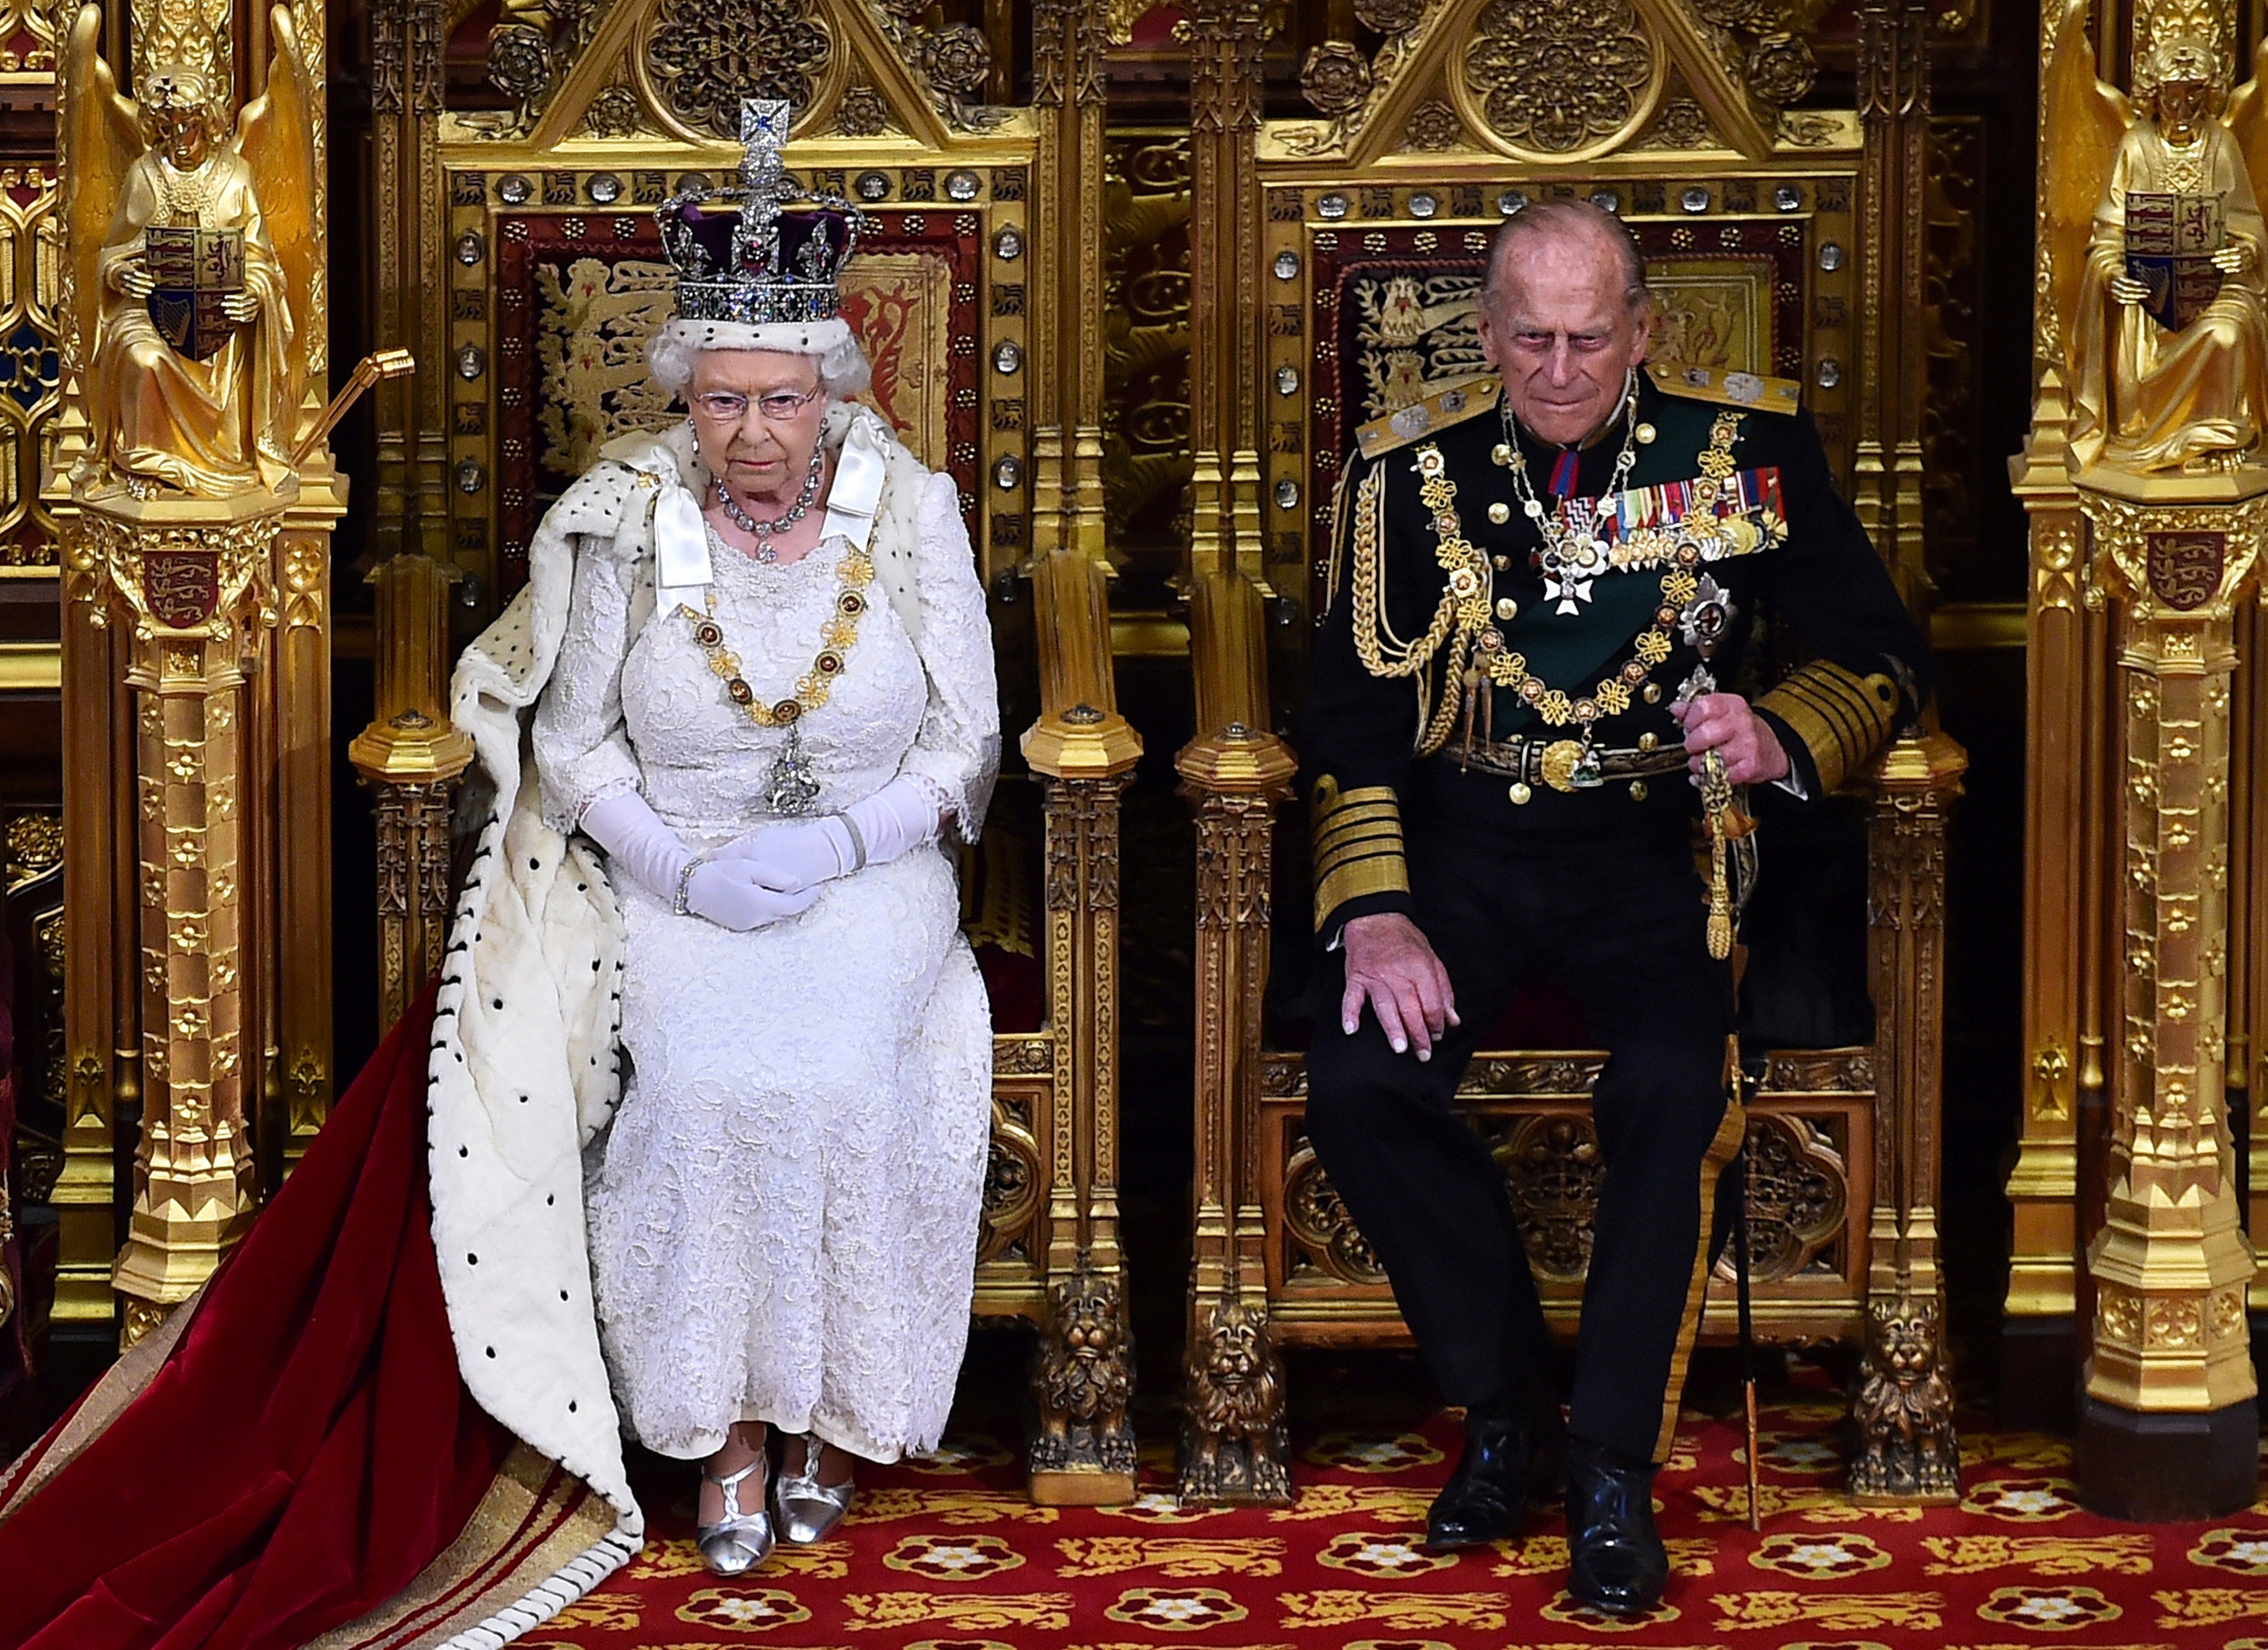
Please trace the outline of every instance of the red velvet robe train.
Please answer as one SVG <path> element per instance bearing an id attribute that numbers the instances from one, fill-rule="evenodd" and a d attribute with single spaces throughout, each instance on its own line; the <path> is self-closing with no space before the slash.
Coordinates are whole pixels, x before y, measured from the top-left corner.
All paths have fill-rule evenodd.
<path id="1" fill-rule="evenodd" d="M 368 1627 L 328 1642 L 395 1646 L 433 1643 L 523 1587 L 531 1566 L 460 1540 L 516 1455 L 512 1435 L 476 1407 L 460 1383 L 430 1232 L 423 1097 L 434 992 L 430 988 L 362 1071 L 293 1174 L 199 1299 L 97 1386 L 49 1435 L 0 1475 L 0 1650 L 293 1650 L 351 1623 Z M 580 1490 L 517 1496 L 519 1558 Z M 427 1594 L 409 1610 L 387 1609 L 416 1583 Z M 444 1554 L 453 1554 L 461 1574 L 434 1575 Z"/>

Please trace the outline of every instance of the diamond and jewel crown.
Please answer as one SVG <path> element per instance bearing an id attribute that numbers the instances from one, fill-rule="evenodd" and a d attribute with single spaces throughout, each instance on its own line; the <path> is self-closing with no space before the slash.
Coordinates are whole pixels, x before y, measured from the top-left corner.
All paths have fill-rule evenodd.
<path id="1" fill-rule="evenodd" d="M 664 249 L 677 270 L 676 313 L 682 319 L 758 325 L 826 320 L 837 315 L 839 276 L 865 229 L 864 217 L 847 197 L 806 190 L 784 172 L 781 152 L 792 122 L 792 107 L 786 100 L 748 99 L 741 104 L 741 137 L 746 151 L 739 183 L 712 189 L 704 182 L 686 187 L 655 210 Z"/>

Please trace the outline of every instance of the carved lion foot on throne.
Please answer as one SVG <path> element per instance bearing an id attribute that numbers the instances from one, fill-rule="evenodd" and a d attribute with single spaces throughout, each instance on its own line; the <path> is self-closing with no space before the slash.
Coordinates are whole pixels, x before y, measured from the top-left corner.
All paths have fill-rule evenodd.
<path id="1" fill-rule="evenodd" d="M 1291 1500 L 1281 1363 L 1265 1308 L 1248 1306 L 1241 1296 L 1232 1295 L 1215 1305 L 1202 1334 L 1193 1337 L 1189 1354 L 1180 1495 L 1186 1501 L 1283 1504 Z"/>
<path id="2" fill-rule="evenodd" d="M 1052 1475 L 1083 1475 L 1123 1481 L 1130 1497 L 1136 1464 L 1136 1440 L 1128 1415 L 1132 1392 L 1131 1341 L 1120 1283 L 1083 1262 L 1053 1290 L 1050 1315 L 1039 1337 L 1032 1378 L 1039 1414 L 1027 1459 L 1036 1499 L 1077 1500 L 1090 1499 L 1075 1493 L 1042 1496 L 1042 1480 Z"/>

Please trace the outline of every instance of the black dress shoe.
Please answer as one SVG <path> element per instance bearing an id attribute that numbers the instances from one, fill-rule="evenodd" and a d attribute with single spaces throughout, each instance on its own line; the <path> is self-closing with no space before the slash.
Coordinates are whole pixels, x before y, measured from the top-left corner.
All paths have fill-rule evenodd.
<path id="1" fill-rule="evenodd" d="M 1666 1551 L 1653 1523 L 1650 1492 L 1656 1469 L 1649 1462 L 1637 1462 L 1588 1440 L 1570 1438 L 1566 1454 L 1566 1516 L 1570 1557 L 1569 1592 L 1578 1602 L 1612 1617 L 1644 1614 L 1660 1600 L 1669 1572 Z"/>
<path id="2" fill-rule="evenodd" d="M 1484 1545 L 1515 1534 L 1525 1515 L 1528 1499 L 1539 1470 L 1549 1470 L 1563 1432 L 1557 1405 L 1541 1402 L 1478 1408 L 1468 1411 L 1465 1443 L 1455 1469 L 1429 1510 L 1426 1548 L 1449 1550 Z"/>

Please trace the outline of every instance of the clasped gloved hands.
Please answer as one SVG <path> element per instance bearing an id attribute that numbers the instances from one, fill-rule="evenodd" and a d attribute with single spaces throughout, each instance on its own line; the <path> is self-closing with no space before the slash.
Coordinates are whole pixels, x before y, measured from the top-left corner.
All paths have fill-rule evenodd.
<path id="1" fill-rule="evenodd" d="M 815 889 L 821 883 L 870 866 L 887 864 L 937 838 L 942 822 L 934 793 L 921 781 L 902 774 L 876 792 L 835 815 L 764 825 L 717 851 L 715 860 L 751 866 L 763 886 L 791 893 Z"/>
<path id="2" fill-rule="evenodd" d="M 604 797 L 585 811 L 580 828 L 607 850 L 612 864 L 682 914 L 693 914 L 734 931 L 747 932 L 808 909 L 824 882 L 868 866 L 887 863 L 938 837 L 942 821 L 934 793 L 918 779 L 903 775 L 839 814 L 766 825 L 742 836 L 706 857 L 696 856 L 635 791 Z"/>
<path id="3" fill-rule="evenodd" d="M 637 792 L 623 792 L 600 799 L 584 812 L 580 828 L 608 852 L 610 865 L 682 914 L 696 915 L 727 929 L 745 932 L 802 911 L 817 899 L 817 886 L 788 889 L 768 885 L 759 868 L 745 859 L 696 856 Z"/>

